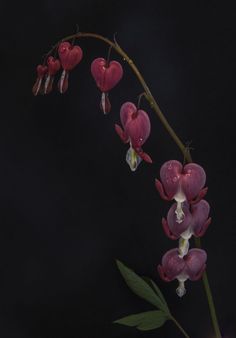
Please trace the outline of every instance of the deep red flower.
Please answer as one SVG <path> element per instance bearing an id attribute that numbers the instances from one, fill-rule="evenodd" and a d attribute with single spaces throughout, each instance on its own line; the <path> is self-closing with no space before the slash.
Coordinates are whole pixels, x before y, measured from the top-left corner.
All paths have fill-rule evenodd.
<path id="1" fill-rule="evenodd" d="M 182 207 L 183 202 L 187 201 L 190 203 L 196 203 L 204 197 L 207 192 L 207 188 L 203 188 L 205 184 L 206 180 L 206 175 L 204 169 L 199 165 L 195 163 L 190 163 L 184 166 L 179 162 L 175 160 L 171 160 L 163 164 L 160 171 L 160 175 L 161 181 L 156 178 L 155 183 L 156 187 L 160 194 L 162 198 L 166 200 L 170 200 L 175 199 L 177 203 L 176 211 L 177 218 L 177 222 L 181 223 L 184 218 L 184 213 Z"/>
<path id="2" fill-rule="evenodd" d="M 179 252 L 178 248 L 167 251 L 162 259 L 162 265 L 158 265 L 158 271 L 161 277 L 164 281 L 169 282 L 175 279 L 179 280 L 179 285 L 176 291 L 179 297 L 182 297 L 186 292 L 184 284 L 187 279 L 194 281 L 198 280 L 201 278 L 206 266 L 207 255 L 205 251 L 201 249 L 193 249 L 189 250 L 188 254 L 182 258 L 179 256 Z"/>
<path id="3" fill-rule="evenodd" d="M 63 42 L 59 44 L 58 53 L 63 71 L 60 79 L 58 83 L 58 85 L 60 93 L 64 93 L 68 88 L 68 83 L 69 71 L 70 71 L 75 68 L 75 67 L 81 60 L 83 56 L 83 54 L 82 49 L 78 46 L 74 46 L 72 45 L 68 42 Z"/>
<path id="4" fill-rule="evenodd" d="M 202 237 L 205 233 L 211 221 L 211 218 L 208 218 L 210 210 L 210 206 L 206 200 L 202 200 L 195 204 L 189 205 L 185 202 L 182 208 L 185 215 L 183 222 L 179 223 L 177 219 L 175 211 L 178 203 L 174 203 L 169 210 L 167 215 L 167 219 L 163 218 L 162 223 L 164 230 L 167 236 L 172 239 L 177 239 L 181 237 L 188 239 L 193 235 L 196 237 Z"/>
<path id="5" fill-rule="evenodd" d="M 42 88 L 42 81 L 48 70 L 48 67 L 40 64 L 41 65 L 38 65 L 36 69 L 37 71 L 37 77 L 36 81 L 33 86 L 32 91 L 35 96 L 39 94 L 37 93 L 40 93 Z"/>
<path id="6" fill-rule="evenodd" d="M 61 66 L 59 60 L 51 56 L 49 56 L 47 60 L 48 70 L 47 75 L 45 81 L 44 89 L 44 93 L 47 94 L 51 92 L 54 80 L 55 73 L 56 74 L 59 70 Z"/>
<path id="7" fill-rule="evenodd" d="M 92 62 L 91 67 L 91 72 L 94 79 L 98 88 L 99 88 L 102 93 L 101 102 L 100 101 L 100 106 L 104 114 L 109 113 L 111 109 L 111 105 L 108 97 L 108 93 L 111 89 L 115 87 L 121 79 L 123 75 L 123 69 L 120 63 L 116 61 L 112 61 L 108 62 L 103 58 L 97 58 Z"/>
<path id="8" fill-rule="evenodd" d="M 136 170 L 138 165 L 142 159 L 148 163 L 152 163 L 150 156 L 142 150 L 142 146 L 146 141 L 150 135 L 151 127 L 150 121 L 147 113 L 143 110 L 139 109 L 131 102 L 127 102 L 122 105 L 120 112 L 120 117 L 123 128 L 116 124 L 115 127 L 116 131 L 124 143 L 130 143 L 130 147 L 128 151 L 126 156 L 126 160 L 130 167 L 132 171 Z"/>
<path id="9" fill-rule="evenodd" d="M 177 205 L 175 202 L 169 210 L 167 215 L 167 219 L 162 218 L 162 225 L 165 233 L 169 238 L 174 240 L 179 239 L 179 253 L 182 257 L 187 254 L 189 246 L 189 240 L 193 235 L 196 237 L 200 237 L 204 235 L 208 227 L 211 222 L 211 218 L 208 218 L 210 210 L 210 206 L 206 200 L 202 200 L 195 204 L 190 205 L 186 202 L 183 203 L 182 209 L 184 214 L 184 220 L 180 223 L 177 218 L 176 211 Z"/>

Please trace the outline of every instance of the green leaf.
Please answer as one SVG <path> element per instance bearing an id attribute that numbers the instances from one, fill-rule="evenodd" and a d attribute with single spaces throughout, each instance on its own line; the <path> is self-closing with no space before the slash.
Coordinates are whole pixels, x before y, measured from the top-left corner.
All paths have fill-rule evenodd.
<path id="1" fill-rule="evenodd" d="M 156 307 L 160 309 L 168 315 L 169 315 L 169 311 L 165 304 L 164 304 L 162 299 L 159 296 L 147 282 L 140 277 L 133 271 L 127 267 L 121 262 L 117 259 L 117 266 L 130 289 L 138 296 L 144 299 Z"/>
<path id="2" fill-rule="evenodd" d="M 168 305 L 161 291 L 154 281 L 151 278 L 144 276 L 141 277 L 145 280 L 145 282 L 149 284 L 149 285 L 159 297 L 166 309 L 166 313 L 167 311 L 170 315 L 170 309 L 169 311 Z"/>
<path id="3" fill-rule="evenodd" d="M 156 311 L 149 311 L 137 314 L 131 315 L 128 316 L 115 321 L 113 322 L 120 324 L 132 327 L 135 327 L 140 330 L 144 331 L 148 330 L 152 330 L 161 327 L 165 322 L 165 321 L 169 319 L 166 315 L 166 314 L 159 310 L 154 310 Z"/>

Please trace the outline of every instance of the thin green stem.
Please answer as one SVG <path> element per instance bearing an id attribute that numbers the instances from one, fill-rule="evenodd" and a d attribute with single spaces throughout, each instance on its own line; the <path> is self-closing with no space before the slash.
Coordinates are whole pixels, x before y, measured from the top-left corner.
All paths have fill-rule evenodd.
<path id="1" fill-rule="evenodd" d="M 215 307 L 211 290 L 209 283 L 208 278 L 206 271 L 204 271 L 202 279 L 207 297 L 209 308 L 212 320 L 212 323 L 215 331 L 216 337 L 217 338 L 222 338 L 217 318 Z M 195 238 L 195 244 L 197 248 L 201 248 L 201 243 L 200 238 Z"/>
<path id="2" fill-rule="evenodd" d="M 181 151 L 185 159 L 188 163 L 192 162 L 192 159 L 189 148 L 185 146 L 168 122 L 157 103 L 152 94 L 143 77 L 136 66 L 133 61 L 119 45 L 114 38 L 114 42 L 100 35 L 92 33 L 77 33 L 62 39 L 56 44 L 52 48 L 46 55 L 50 55 L 58 46 L 61 42 L 71 40 L 78 38 L 88 37 L 97 39 L 102 41 L 106 43 L 112 47 L 129 65 L 143 88 L 145 92 L 144 95 L 152 108 L 167 131 Z M 216 338 L 221 338 L 221 335 L 218 322 L 214 303 L 206 272 L 204 272 L 202 278 L 209 307 L 212 321 L 216 336 Z M 201 243 L 198 237 L 195 241 L 197 247 L 201 248 Z M 172 319 L 179 328 L 181 327 L 174 318 Z M 186 337 L 190 337 L 186 333 L 185 334 Z M 181 331 L 183 332 L 183 328 Z"/>
<path id="3" fill-rule="evenodd" d="M 172 316 L 171 315 L 171 319 L 174 323 L 176 325 L 186 338 L 190 338 L 190 337 L 182 327 L 176 319 Z"/>

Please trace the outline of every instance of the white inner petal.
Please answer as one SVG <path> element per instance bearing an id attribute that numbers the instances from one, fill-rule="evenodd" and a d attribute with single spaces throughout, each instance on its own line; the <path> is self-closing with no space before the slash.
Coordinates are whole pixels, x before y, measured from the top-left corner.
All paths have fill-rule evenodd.
<path id="1" fill-rule="evenodd" d="M 175 201 L 177 202 L 177 206 L 175 211 L 176 217 L 176 222 L 180 224 L 181 223 L 183 222 L 185 215 L 183 211 L 182 206 L 183 202 L 186 201 L 186 198 L 180 187 L 178 191 L 174 197 Z"/>
<path id="2" fill-rule="evenodd" d="M 185 286 L 185 282 L 188 278 L 188 276 L 187 275 L 183 273 L 183 274 L 178 275 L 177 280 L 179 281 L 179 285 L 177 289 L 176 290 L 177 295 L 180 297 L 184 296 L 186 292 Z"/>
<path id="3" fill-rule="evenodd" d="M 45 95 L 46 94 L 49 83 L 51 78 L 50 75 L 47 75 L 45 82 L 44 91 Z"/>
<path id="4" fill-rule="evenodd" d="M 187 239 L 183 239 L 185 238 L 180 237 L 179 242 L 179 257 L 182 258 L 188 253 L 189 247 L 189 240 Z"/>
<path id="5" fill-rule="evenodd" d="M 140 157 L 135 151 L 132 147 L 132 145 L 130 145 L 130 147 L 127 152 L 126 157 L 126 161 L 128 164 L 131 170 L 131 171 L 135 171 L 142 160 Z"/>
<path id="6" fill-rule="evenodd" d="M 37 95 L 40 89 L 42 81 L 42 79 L 41 77 L 38 83 L 38 86 L 37 86 L 35 94 Z"/>
<path id="7" fill-rule="evenodd" d="M 63 86 L 66 73 L 66 72 L 64 69 L 61 75 L 60 82 L 60 93 L 63 93 Z"/>
<path id="8" fill-rule="evenodd" d="M 187 240 L 191 238 L 192 234 L 193 234 L 191 226 L 189 226 L 189 228 L 182 233 L 181 236 L 182 238 L 187 239 Z"/>
<path id="9" fill-rule="evenodd" d="M 101 99 L 101 103 L 104 115 L 105 113 L 106 115 L 106 99 L 105 101 L 106 96 L 104 95 L 106 95 L 103 91 Z"/>
<path id="10" fill-rule="evenodd" d="M 179 297 L 183 297 L 186 293 L 185 284 L 184 286 L 184 281 L 179 281 L 179 285 L 176 290 L 176 292 Z"/>

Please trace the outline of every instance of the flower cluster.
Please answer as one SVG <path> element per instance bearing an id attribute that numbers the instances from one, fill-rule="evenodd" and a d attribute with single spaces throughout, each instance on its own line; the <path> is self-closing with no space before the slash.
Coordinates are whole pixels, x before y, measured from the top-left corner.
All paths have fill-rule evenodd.
<path id="1" fill-rule="evenodd" d="M 115 124 L 115 130 L 124 143 L 129 143 L 130 147 L 127 152 L 126 156 L 126 160 L 129 165 L 131 170 L 135 171 L 142 160 L 152 164 L 151 157 L 141 149 L 150 134 L 151 127 L 149 118 L 146 112 L 138 108 L 132 102 L 125 102 L 120 109 L 120 117 L 123 130 L 119 125 Z M 79 64 L 83 57 L 83 53 L 81 48 L 66 41 L 59 44 L 57 49 L 58 59 L 52 56 L 48 56 L 44 63 L 37 66 L 37 78 L 32 90 L 34 95 L 43 94 L 48 94 L 52 91 L 55 75 L 62 67 L 62 72 L 58 82 L 58 86 L 59 92 L 63 94 L 67 91 L 68 87 L 69 72 L 75 68 Z M 108 96 L 110 91 L 119 83 L 123 76 L 123 69 L 121 64 L 115 60 L 109 61 L 110 53 L 107 60 L 101 57 L 94 59 L 91 65 L 91 73 L 98 88 L 102 92 L 100 106 L 101 110 L 105 114 L 109 113 L 111 109 L 111 104 Z"/>
<path id="2" fill-rule="evenodd" d="M 201 277 L 204 270 L 207 257 L 206 252 L 201 249 L 193 249 L 189 250 L 189 240 L 192 236 L 199 237 L 203 236 L 211 221 L 209 217 L 210 207 L 207 201 L 203 199 L 207 192 L 207 188 L 204 188 L 206 180 L 206 175 L 204 169 L 196 163 L 190 163 L 184 166 L 179 162 L 174 159 L 163 164 L 160 171 L 160 180 L 156 179 L 155 184 L 158 191 L 163 199 L 168 201 L 173 200 L 177 201 L 171 207 L 168 212 L 167 217 L 162 219 L 162 225 L 165 233 L 170 239 L 175 240 L 179 239 L 179 244 L 178 248 L 169 251 L 162 257 L 162 265 L 157 266 L 159 273 L 162 279 L 166 281 L 171 281 L 176 278 L 179 282 L 177 290 L 177 294 L 181 297 L 186 293 L 184 283 L 188 279 L 193 280 L 197 280 Z"/>
<path id="3" fill-rule="evenodd" d="M 167 217 L 162 219 L 162 224 L 165 234 L 172 240 L 179 240 L 179 247 L 169 251 L 163 256 L 162 263 L 158 268 L 161 277 L 166 281 L 170 281 L 174 279 L 178 279 L 179 283 L 177 290 L 178 295 L 182 297 L 185 292 L 184 283 L 187 279 L 196 280 L 200 278 L 205 268 L 205 264 L 207 256 L 204 250 L 198 249 L 191 249 L 189 252 L 189 240 L 192 235 L 198 237 L 203 236 L 212 219 L 208 218 L 210 209 L 209 204 L 203 199 L 208 189 L 204 188 L 206 177 L 205 172 L 202 167 L 194 163 L 187 164 L 183 167 L 180 162 L 173 160 L 167 162 L 161 167 L 160 174 L 160 180 L 156 180 L 155 184 L 162 198 L 168 201 L 172 200 L 176 201 L 169 210 Z M 125 144 L 129 143 L 129 148 L 126 154 L 126 160 L 132 171 L 135 171 L 142 160 L 148 163 L 152 163 L 152 159 L 142 148 L 150 134 L 151 126 L 148 114 L 144 111 L 131 102 L 126 102 L 121 106 L 120 113 L 121 126 L 115 123 L 115 129 L 120 138 Z M 83 55 L 83 50 L 77 45 L 72 44 L 67 41 L 59 43 L 56 50 L 58 58 L 49 54 L 44 63 L 37 66 L 37 78 L 32 90 L 34 95 L 43 94 L 49 94 L 52 90 L 55 76 L 61 68 L 62 70 L 58 83 L 58 88 L 60 93 L 65 93 L 68 88 L 69 73 L 81 62 Z M 119 83 L 123 76 L 123 69 L 120 63 L 114 60 L 109 61 L 110 51 L 107 60 L 101 57 L 95 59 L 91 65 L 91 73 L 101 94 L 100 108 L 105 115 L 111 111 L 111 104 L 108 96 L 110 91 Z"/>
<path id="4" fill-rule="evenodd" d="M 58 88 L 60 93 L 64 93 L 68 88 L 68 84 L 69 72 L 81 61 L 83 54 L 82 49 L 78 46 L 74 46 L 68 42 L 63 42 L 59 44 L 57 52 L 59 59 L 52 56 L 48 56 L 43 65 L 37 65 L 37 78 L 35 83 L 32 89 L 32 91 L 35 96 L 39 94 L 49 94 L 52 90 L 53 86 L 54 78 L 57 72 L 62 68 L 62 72 L 60 78 L 58 82 Z"/>

